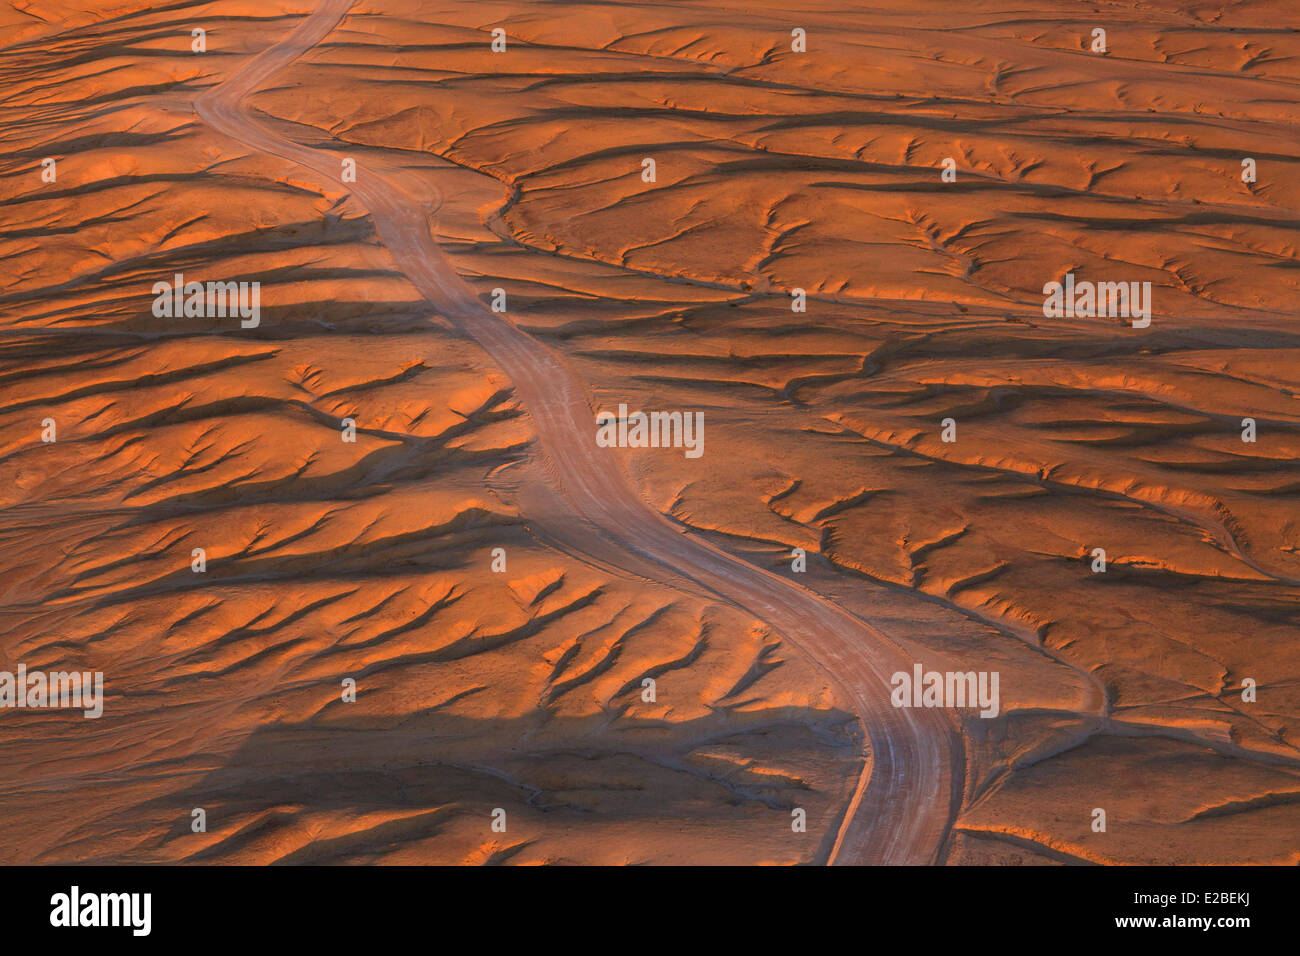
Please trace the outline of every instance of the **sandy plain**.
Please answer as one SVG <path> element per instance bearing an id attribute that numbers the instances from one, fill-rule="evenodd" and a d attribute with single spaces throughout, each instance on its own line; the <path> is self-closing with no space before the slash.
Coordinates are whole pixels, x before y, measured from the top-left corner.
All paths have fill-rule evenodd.
<path id="1" fill-rule="evenodd" d="M 358 3 L 323 38 L 254 88 L 242 108 L 275 139 L 357 164 L 420 217 L 447 266 L 485 303 L 504 288 L 509 319 L 583 384 L 591 411 L 618 406 L 703 411 L 706 453 L 621 448 L 611 454 L 636 497 L 690 539 L 852 615 L 909 661 L 1001 673 L 1001 716 L 951 715 L 951 803 L 922 862 L 1298 863 L 1300 484 L 1295 327 L 1299 14 L 1289 2 L 1169 3 L 889 3 L 800 10 L 735 5 Z M 0 13 L 0 257 L 0 478 L 4 578 L 0 667 L 103 669 L 109 692 L 103 719 L 33 711 L 0 712 L 4 862 L 826 862 L 876 758 L 862 687 L 821 660 L 821 645 L 607 535 L 575 547 L 563 468 L 544 441 L 549 413 L 463 325 L 471 305 L 427 293 L 364 191 L 217 130 L 194 106 L 320 9 L 308 4 L 103 5 L 87 12 L 34 1 Z M 153 317 L 150 287 L 174 274 L 262 282 L 262 323 Z M 1064 275 L 1153 284 L 1150 328 L 1111 318 L 1044 319 L 1041 286 Z M 339 701 L 343 678 L 358 680 L 357 701 Z M 1089 50 L 1094 27 L 1107 30 L 1107 53 Z M 794 547 L 807 550 L 808 571 L 789 571 Z M 207 810 L 207 833 L 191 832 L 193 807 Z M 489 830 L 495 807 L 508 811 L 506 834 Z M 789 49 L 794 27 L 807 30 L 807 53 Z M 807 290 L 807 312 L 791 312 L 792 288 Z M 808 833 L 791 832 L 794 807 L 807 811 Z"/>

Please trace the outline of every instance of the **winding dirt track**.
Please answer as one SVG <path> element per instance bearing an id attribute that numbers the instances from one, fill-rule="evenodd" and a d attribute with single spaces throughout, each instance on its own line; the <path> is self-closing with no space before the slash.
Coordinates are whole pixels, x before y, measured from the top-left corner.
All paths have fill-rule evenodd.
<path id="1" fill-rule="evenodd" d="M 873 628 L 816 594 L 784 578 L 748 564 L 679 529 L 639 497 L 623 473 L 616 457 L 595 445 L 594 412 L 584 383 L 557 354 L 486 307 L 444 256 L 432 234 L 426 207 L 394 182 L 358 165 L 353 195 L 369 210 L 382 240 L 403 273 L 439 312 L 484 348 L 511 380 L 534 422 L 550 487 L 536 491 L 548 504 L 528 517 L 570 543 L 576 534 L 599 537 L 581 548 L 605 556 L 622 549 L 642 568 L 648 560 L 685 577 L 717 597 L 753 615 L 783 635 L 829 677 L 845 703 L 851 704 L 870 736 L 872 753 L 838 828 L 828 863 L 923 864 L 936 862 L 960 800 L 964 772 L 961 741 L 948 717 L 939 711 L 894 709 L 889 702 L 889 674 L 911 668 L 912 660 Z M 322 0 L 321 6 L 286 37 L 251 60 L 240 71 L 194 100 L 196 111 L 215 130 L 247 146 L 313 170 L 337 184 L 341 155 L 302 146 L 281 137 L 243 111 L 242 99 L 276 73 L 320 42 L 338 26 L 356 0 Z"/>

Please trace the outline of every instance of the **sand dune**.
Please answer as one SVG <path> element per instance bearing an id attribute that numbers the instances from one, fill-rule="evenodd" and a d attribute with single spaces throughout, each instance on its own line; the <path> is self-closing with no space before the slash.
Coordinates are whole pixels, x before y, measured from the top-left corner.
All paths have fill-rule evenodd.
<path id="1" fill-rule="evenodd" d="M 0 14 L 5 156 L 0 169 L 0 486 L 5 567 L 0 668 L 103 670 L 106 713 L 3 711 L 5 862 L 781 862 L 870 861 L 915 809 L 914 860 L 953 863 L 1297 863 L 1300 547 L 1296 314 L 1298 12 L 1284 0 L 1113 5 L 902 2 L 796 12 L 724 4 L 356 3 L 293 63 L 253 59 L 320 9 L 314 3 L 64 6 L 31 0 Z M 578 487 L 587 451 L 557 442 L 568 411 L 618 407 L 702 411 L 706 450 L 605 449 L 617 468 Z M 890 728 L 889 686 L 871 669 L 896 660 L 1001 674 L 1001 714 Z M 155 316 L 152 286 L 174 277 L 261 283 L 261 319 Z M 1150 282 L 1151 319 L 1044 316 L 1045 282 Z M 241 140 L 195 110 L 222 82 L 249 87 L 244 106 L 264 134 Z M 509 334 L 476 334 L 495 320 L 557 363 L 526 378 Z M 331 172 L 356 160 L 356 185 Z M 827 649 L 861 655 L 838 669 Z M 601 514 L 617 482 L 632 490 Z"/>

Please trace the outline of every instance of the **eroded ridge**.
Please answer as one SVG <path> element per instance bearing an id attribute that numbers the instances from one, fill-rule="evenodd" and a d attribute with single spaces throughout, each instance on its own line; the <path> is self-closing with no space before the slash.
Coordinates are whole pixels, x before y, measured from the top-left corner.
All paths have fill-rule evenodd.
<path id="1" fill-rule="evenodd" d="M 5 465 L 13 488 L 3 530 L 16 555 L 8 656 L 45 664 L 69 653 L 126 673 L 95 734 L 113 756 L 47 762 L 35 721 L 12 744 L 26 769 L 4 804 L 20 820 L 53 791 L 75 837 L 28 849 L 109 859 L 536 859 L 1028 862 L 1296 862 L 1296 754 L 1297 456 L 1293 331 L 1296 132 L 1294 6 L 1269 0 L 1198 8 L 890 4 L 844 13 L 757 8 L 397 3 L 383 9 L 186 9 L 96 17 L 54 31 L 29 17 L 1 38 L 17 147 L 0 183 L 6 259 Z M 149 318 L 150 282 L 214 276 L 264 282 L 260 327 Z M 997 717 L 889 706 L 890 676 L 914 666 L 1001 675 Z M 704 453 L 591 446 L 597 410 L 680 409 L 704 422 Z M 1149 326 L 1124 315 L 1044 314 L 1048 282 L 1149 289 Z M 198 846 L 177 811 L 204 800 L 221 834 Z M 487 807 L 505 805 L 521 832 L 485 838 Z M 108 811 L 96 814 L 74 795 L 91 766 Z M 192 546 L 223 539 L 201 582 L 187 567 Z M 821 839 L 797 840 L 782 817 L 800 805 Z M 209 27 L 209 54 L 188 54 L 189 19 Z M 646 675 L 675 688 L 652 706 L 639 696 Z M 362 674 L 358 701 L 339 705 L 338 679 Z M 46 155 L 59 155 L 60 182 L 36 185 Z M 39 442 L 45 416 L 59 420 L 60 442 Z M 510 571 L 493 578 L 495 548 L 510 552 Z M 42 68 L 73 79 L 56 95 Z M 350 417 L 358 445 L 337 439 Z"/>

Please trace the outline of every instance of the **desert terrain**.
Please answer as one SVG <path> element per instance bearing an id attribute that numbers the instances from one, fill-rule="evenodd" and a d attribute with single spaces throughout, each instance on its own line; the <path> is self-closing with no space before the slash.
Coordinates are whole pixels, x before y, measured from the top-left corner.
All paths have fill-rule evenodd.
<path id="1" fill-rule="evenodd" d="M 896 863 L 983 864 L 1300 863 L 1300 330 L 1300 10 L 1290 0 L 978 3 L 907 0 L 832 5 L 440 2 L 9 3 L 0 14 L 0 522 L 0 671 L 103 671 L 104 711 L 0 709 L 0 861 L 7 863 Z M 913 666 L 1000 675 L 999 714 L 893 707 L 889 676 Z M 703 414 L 703 450 L 597 446 L 595 414 L 622 406 Z M 1046 316 L 1043 287 L 1070 274 L 1082 281 L 1149 283 L 1150 325 L 1119 316 Z M 261 284 L 260 318 L 157 315 L 154 286 L 174 278 Z"/>

